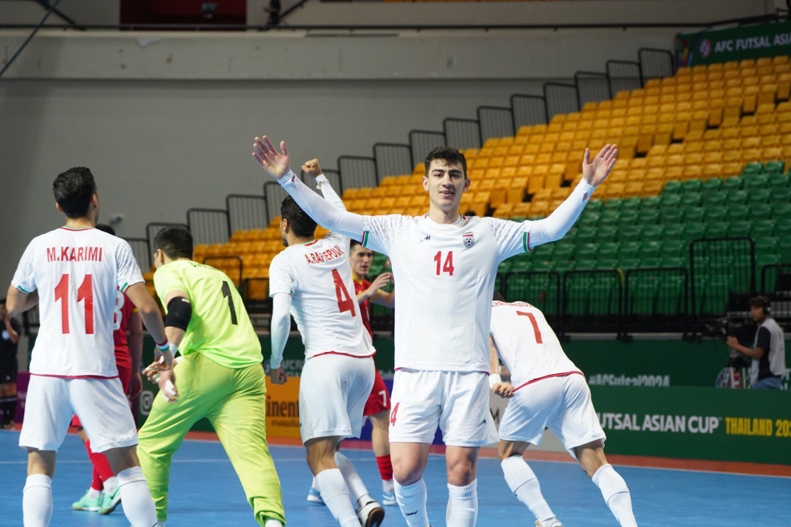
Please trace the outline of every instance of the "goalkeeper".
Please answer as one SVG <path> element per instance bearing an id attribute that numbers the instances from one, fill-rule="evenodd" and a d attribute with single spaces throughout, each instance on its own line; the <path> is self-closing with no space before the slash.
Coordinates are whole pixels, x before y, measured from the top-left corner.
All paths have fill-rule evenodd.
<path id="1" fill-rule="evenodd" d="M 265 527 L 282 527 L 285 523 L 280 482 L 266 441 L 265 428 L 265 380 L 260 343 L 238 293 L 231 280 L 223 273 L 211 267 L 192 261 L 193 239 L 185 227 L 167 227 L 159 231 L 154 241 L 155 287 L 162 304 L 168 307 L 165 322 L 167 336 L 180 350 L 182 358 L 171 371 L 161 362 L 152 364 L 146 371 L 150 376 L 157 374 L 165 381 L 161 397 L 156 397 L 149 416 L 139 434 L 138 453 L 156 508 L 159 525 L 164 527 L 167 517 L 169 470 L 172 457 L 186 434 L 198 420 L 206 416 L 214 428 L 239 478 L 258 524 Z"/>

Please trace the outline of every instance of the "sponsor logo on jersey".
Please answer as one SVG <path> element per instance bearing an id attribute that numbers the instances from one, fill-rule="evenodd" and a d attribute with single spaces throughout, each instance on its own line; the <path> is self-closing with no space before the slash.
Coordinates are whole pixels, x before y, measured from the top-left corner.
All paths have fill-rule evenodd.
<path id="1" fill-rule="evenodd" d="M 467 232 L 462 234 L 463 244 L 464 242 L 465 247 L 469 248 L 473 246 L 474 242 L 474 236 L 472 232 Z"/>

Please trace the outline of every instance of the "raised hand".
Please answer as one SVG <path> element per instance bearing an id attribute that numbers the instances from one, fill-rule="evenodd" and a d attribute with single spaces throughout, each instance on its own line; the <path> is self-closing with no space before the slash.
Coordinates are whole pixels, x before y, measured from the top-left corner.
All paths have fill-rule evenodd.
<path id="1" fill-rule="evenodd" d="M 613 168 L 617 158 L 618 150 L 616 145 L 606 144 L 591 162 L 590 157 L 590 150 L 586 148 L 582 165 L 583 179 L 589 184 L 595 187 L 602 183 L 606 179 Z"/>
<path id="2" fill-rule="evenodd" d="M 305 162 L 301 167 L 304 172 L 315 178 L 323 173 L 319 163 L 318 159 L 314 159 Z"/>
<path id="3" fill-rule="evenodd" d="M 277 180 L 289 171 L 289 167 L 290 157 L 284 140 L 280 144 L 281 153 L 278 153 L 271 141 L 266 135 L 262 138 L 256 137 L 254 142 L 252 155 L 267 173 L 268 173 Z"/>

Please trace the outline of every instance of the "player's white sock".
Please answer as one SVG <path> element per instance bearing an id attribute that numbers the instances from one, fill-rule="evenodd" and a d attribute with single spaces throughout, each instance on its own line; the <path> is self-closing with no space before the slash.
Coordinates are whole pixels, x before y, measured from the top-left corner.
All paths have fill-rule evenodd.
<path id="1" fill-rule="evenodd" d="M 321 496 L 329 510 L 342 527 L 359 527 L 360 522 L 350 501 L 350 494 L 342 473 L 339 469 L 328 469 L 320 472 L 316 475 L 316 479 Z"/>
<path id="2" fill-rule="evenodd" d="M 264 525 L 264 527 L 283 527 L 283 525 L 279 520 L 273 519 L 267 519 Z"/>
<path id="3" fill-rule="evenodd" d="M 110 493 L 110 494 L 114 492 L 118 485 L 117 479 L 116 477 L 112 477 L 110 478 L 109 478 L 103 482 L 103 488 L 106 493 Z"/>
<path id="4" fill-rule="evenodd" d="M 448 483 L 449 495 L 449 499 L 446 511 L 446 525 L 456 527 L 474 527 L 476 522 L 478 510 L 477 483 L 477 478 L 469 484 L 465 486 L 455 486 Z"/>
<path id="5" fill-rule="evenodd" d="M 520 456 L 511 456 L 500 462 L 508 486 L 520 501 L 527 506 L 537 519 L 544 525 L 550 525 L 556 517 L 543 497 L 537 477 L 527 463 Z"/>
<path id="6" fill-rule="evenodd" d="M 394 485 L 396 500 L 408 526 L 409 527 L 429 527 L 429 523 L 426 506 L 427 500 L 427 492 L 424 480 L 421 478 L 419 481 L 411 485 L 403 486 L 394 479 Z"/>
<path id="7" fill-rule="evenodd" d="M 630 492 L 624 480 L 613 468 L 610 464 L 605 464 L 596 471 L 592 477 L 592 482 L 598 486 L 608 506 L 622 527 L 638 527 L 633 513 Z"/>
<path id="8" fill-rule="evenodd" d="M 394 482 L 393 478 L 388 480 L 382 480 L 382 484 L 383 490 L 384 493 L 393 494 L 394 492 Z"/>
<path id="9" fill-rule="evenodd" d="M 52 516 L 53 508 L 51 485 L 51 478 L 44 474 L 35 474 L 27 477 L 26 484 L 23 491 L 23 521 L 24 527 L 45 527 L 49 525 Z"/>
<path id="10" fill-rule="evenodd" d="M 319 490 L 318 484 L 317 480 L 315 476 L 313 476 L 312 484 L 312 488 L 318 490 Z"/>
<path id="11" fill-rule="evenodd" d="M 102 492 L 101 490 L 95 489 L 91 487 L 90 487 L 87 493 L 87 497 L 90 499 L 96 499 L 100 497 Z"/>
<path id="12" fill-rule="evenodd" d="M 140 467 L 132 467 L 118 473 L 116 477 L 121 496 L 121 500 L 126 518 L 129 520 L 133 527 L 150 527 L 157 524 L 157 520 L 155 506 L 150 494 L 147 484 Z"/>
<path id="13" fill-rule="evenodd" d="M 346 456 L 339 452 L 335 452 L 335 460 L 344 478 L 356 501 L 358 508 L 373 500 L 351 461 Z"/>

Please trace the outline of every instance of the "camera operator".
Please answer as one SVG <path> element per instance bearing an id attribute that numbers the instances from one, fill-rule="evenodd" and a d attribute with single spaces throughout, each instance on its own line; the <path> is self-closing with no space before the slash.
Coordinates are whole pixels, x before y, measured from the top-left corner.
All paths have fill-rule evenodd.
<path id="1" fill-rule="evenodd" d="M 725 343 L 731 348 L 752 359 L 750 374 L 751 385 L 753 389 L 780 389 L 782 376 L 785 372 L 785 341 L 782 329 L 770 315 L 770 304 L 767 298 L 759 296 L 751 299 L 749 303 L 751 317 L 758 325 L 755 337 L 753 348 L 741 345 L 735 336 L 729 336 Z"/>

